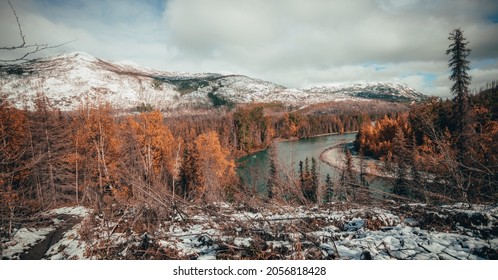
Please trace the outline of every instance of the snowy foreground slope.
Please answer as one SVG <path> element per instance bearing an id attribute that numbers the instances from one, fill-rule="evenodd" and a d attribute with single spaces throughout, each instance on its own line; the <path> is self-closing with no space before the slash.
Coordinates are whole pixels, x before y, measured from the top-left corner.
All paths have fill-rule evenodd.
<path id="1" fill-rule="evenodd" d="M 56 217 L 73 216 L 81 219 L 61 234 L 62 238 L 49 247 L 41 258 L 48 259 L 434 259 L 496 259 L 498 255 L 498 226 L 497 221 L 498 207 L 459 204 L 450 206 L 436 207 L 419 204 L 397 205 L 369 209 L 343 204 L 335 204 L 318 208 L 266 206 L 258 209 L 239 208 L 226 204 L 214 206 L 201 207 L 187 206 L 166 218 L 160 218 L 155 211 L 146 207 L 131 207 L 118 209 L 99 215 L 90 214 L 90 210 L 80 207 L 67 207 L 44 213 L 45 219 L 51 218 L 52 222 L 37 227 L 19 228 L 13 239 L 2 244 L 2 258 L 7 259 L 29 258 L 30 252 L 51 233 L 61 228 L 61 221 Z"/>
<path id="2" fill-rule="evenodd" d="M 351 100 L 380 100 L 410 102 L 425 99 L 424 95 L 404 85 L 391 83 L 379 83 L 316 87 L 307 89 L 291 89 L 268 82 L 240 75 L 225 75 L 209 73 L 194 74 L 157 71 L 128 63 L 117 63 L 99 59 L 85 53 L 76 52 L 49 58 L 33 60 L 18 64 L 0 65 L 0 94 L 5 96 L 19 108 L 33 108 L 35 98 L 42 93 L 46 95 L 53 106 L 62 110 L 72 110 L 86 102 L 109 102 L 114 106 L 120 108 L 133 108 L 138 106 L 149 105 L 162 109 L 177 108 L 211 108 L 216 106 L 257 102 L 268 103 L 277 102 L 282 104 L 299 106 L 332 101 Z"/>

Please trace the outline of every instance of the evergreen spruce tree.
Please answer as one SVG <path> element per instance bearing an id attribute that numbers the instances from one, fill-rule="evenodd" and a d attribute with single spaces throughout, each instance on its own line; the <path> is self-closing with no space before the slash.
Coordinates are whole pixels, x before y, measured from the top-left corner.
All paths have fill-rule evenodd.
<path id="1" fill-rule="evenodd" d="M 426 203 L 428 203 L 427 190 L 427 184 L 423 183 L 417 160 L 418 154 L 415 137 L 413 137 L 410 146 L 410 154 L 408 160 L 408 164 L 410 168 L 409 173 L 411 177 L 411 182 L 410 184 L 413 190 L 417 193 L 419 197 L 424 199 Z"/>
<path id="2" fill-rule="evenodd" d="M 365 161 L 364 148 L 362 147 L 360 147 L 360 162 L 359 166 L 360 170 L 360 182 L 361 186 L 366 187 L 368 187 L 368 183 L 366 177 L 365 165 Z"/>
<path id="3" fill-rule="evenodd" d="M 317 193 L 319 185 L 318 173 L 317 166 L 317 161 L 313 156 L 311 159 L 311 169 L 309 163 L 309 158 L 307 157 L 304 164 L 304 172 L 303 170 L 301 161 L 299 165 L 300 169 L 300 174 L 301 188 L 303 195 L 305 199 L 314 203 L 317 202 Z"/>
<path id="4" fill-rule="evenodd" d="M 326 187 L 326 191 L 325 198 L 324 202 L 326 203 L 330 203 L 332 201 L 333 195 L 333 183 L 331 179 L 330 174 L 327 173 L 325 181 Z"/>
<path id="5" fill-rule="evenodd" d="M 306 184 L 309 182 L 310 174 L 309 162 L 309 158 L 307 157 L 306 156 L 305 163 L 305 173 L 304 171 L 305 176 L 304 177 Z"/>
<path id="6" fill-rule="evenodd" d="M 405 136 L 401 128 L 397 127 L 393 141 L 393 149 L 395 172 L 395 176 L 393 192 L 394 194 L 404 196 L 408 196 L 410 192 L 408 185 L 408 166 L 407 162 L 409 155 L 409 151 L 406 144 Z"/>
<path id="7" fill-rule="evenodd" d="M 301 189 L 303 194 L 305 198 L 309 200 L 310 199 L 309 192 L 309 191 L 311 187 L 311 175 L 309 162 L 309 158 L 307 156 L 304 163 L 304 170 L 303 175 L 301 181 Z"/>
<path id="8" fill-rule="evenodd" d="M 313 156 L 311 159 L 310 182 L 309 197 L 308 199 L 313 202 L 317 202 L 317 194 L 319 183 L 317 166 L 317 162 L 315 158 Z"/>
<path id="9" fill-rule="evenodd" d="M 449 38 L 448 38 L 451 42 L 445 54 L 450 56 L 449 65 L 451 72 L 449 79 L 454 82 L 451 88 L 452 94 L 454 95 L 453 104 L 453 115 L 457 139 L 456 144 L 458 155 L 458 160 L 463 161 L 467 155 L 469 148 L 472 131 L 472 123 L 470 111 L 469 96 L 469 87 L 471 79 L 470 75 L 467 73 L 470 69 L 470 62 L 467 58 L 469 55 L 471 50 L 467 46 L 469 42 L 467 40 L 463 35 L 463 31 L 459 28 L 452 31 Z"/>
<path id="10" fill-rule="evenodd" d="M 300 161 L 299 164 L 299 169 L 300 181 L 300 185 L 303 190 L 305 186 L 305 176 L 304 172 L 303 161 Z"/>
<path id="11" fill-rule="evenodd" d="M 184 199 L 190 198 L 193 194 L 193 191 L 198 183 L 199 176 L 194 154 L 196 153 L 194 145 L 186 145 L 183 154 L 179 172 L 179 181 L 178 183 L 181 189 Z"/>
<path id="12" fill-rule="evenodd" d="M 274 195 L 274 193 L 278 185 L 279 180 L 278 175 L 278 171 L 277 164 L 278 156 L 276 146 L 272 145 L 269 151 L 270 161 L 269 174 L 267 183 L 268 197 L 269 199 L 273 199 Z"/>
<path id="13" fill-rule="evenodd" d="M 356 182 L 353 167 L 353 159 L 350 151 L 347 147 L 346 149 L 345 168 L 345 177 L 344 179 L 346 183 L 346 193 L 348 194 L 348 198 L 353 201 L 357 200 L 356 199 L 356 190 L 357 186 L 355 186 Z"/>
<path id="14" fill-rule="evenodd" d="M 463 31 L 459 28 L 451 31 L 449 39 L 451 43 L 445 54 L 450 55 L 449 64 L 451 73 L 449 79 L 454 82 L 451 88 L 452 94 L 454 95 L 453 104 L 453 121 L 455 128 L 453 135 L 456 140 L 456 159 L 459 171 L 454 183 L 460 190 L 462 199 L 467 200 L 474 176 L 473 171 L 467 167 L 474 164 L 473 160 L 472 149 L 474 145 L 474 132 L 472 116 L 471 116 L 469 87 L 471 79 L 470 75 L 466 72 L 470 70 L 470 62 L 468 58 L 471 50 L 468 47 L 468 41 L 463 35 Z"/>

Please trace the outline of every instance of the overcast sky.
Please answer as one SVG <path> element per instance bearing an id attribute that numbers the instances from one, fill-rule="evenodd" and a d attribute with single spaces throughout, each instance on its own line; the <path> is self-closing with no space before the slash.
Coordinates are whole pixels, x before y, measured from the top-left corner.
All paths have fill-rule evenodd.
<path id="1" fill-rule="evenodd" d="M 43 53 L 48 56 L 58 52 L 83 51 L 98 57 L 115 61 L 130 61 L 154 69 L 170 71 L 233 73 L 242 74 L 287 86 L 299 88 L 325 84 L 381 81 L 400 82 L 430 95 L 449 96 L 447 57 L 444 53 L 450 43 L 447 38 L 450 31 L 458 27 L 462 28 L 471 48 L 472 88 L 478 88 L 491 81 L 498 80 L 498 0 L 468 0 L 428 1 L 405 0 L 340 1 L 328 0 L 151 0 L 144 1 L 68 0 L 11 0 L 17 12 L 28 43 L 46 43 L 55 44 L 72 41 L 63 47 Z M 0 46 L 16 45 L 20 42 L 15 19 L 6 0 L 0 0 Z M 10 55 L 1 51 L 3 57 Z"/>

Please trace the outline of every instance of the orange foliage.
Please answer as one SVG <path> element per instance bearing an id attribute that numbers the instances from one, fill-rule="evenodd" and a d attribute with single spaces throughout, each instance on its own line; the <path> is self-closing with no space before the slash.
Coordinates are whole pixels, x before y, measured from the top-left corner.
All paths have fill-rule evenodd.
<path id="1" fill-rule="evenodd" d="M 199 175 L 198 181 L 200 184 L 197 191 L 198 197 L 209 198 L 223 196 L 234 181 L 235 175 L 235 164 L 233 160 L 229 158 L 229 151 L 221 147 L 217 132 L 209 132 L 199 135 L 194 142 L 196 154 L 195 159 Z"/>
<path id="2" fill-rule="evenodd" d="M 22 162 L 22 158 L 25 152 L 27 143 L 27 121 L 24 112 L 8 106 L 4 103 L 0 103 L 0 192 L 3 194 L 0 202 L 3 203 L 12 202 L 17 196 L 12 188 L 14 181 L 21 179 L 27 175 L 26 172 L 21 172 L 23 163 Z"/>
<path id="3" fill-rule="evenodd" d="M 386 116 L 374 123 L 368 122 L 364 122 L 360 128 L 357 138 L 356 144 L 358 148 L 362 148 L 365 155 L 379 158 L 383 157 L 387 157 L 389 153 L 393 154 L 393 141 L 396 135 L 396 131 L 400 129 L 406 140 L 409 140 L 411 135 L 411 129 L 408 122 L 406 113 L 403 113 L 394 118 Z"/>
<path id="4" fill-rule="evenodd" d="M 75 154 L 71 159 L 78 162 L 79 173 L 84 177 L 82 184 L 78 184 L 84 188 L 92 188 L 101 187 L 106 184 L 111 184 L 117 181 L 122 141 L 118 134 L 118 127 L 111 110 L 110 106 L 100 106 L 98 107 L 89 107 L 80 110 L 78 115 L 73 120 L 74 135 L 73 140 L 75 147 Z"/>
<path id="5" fill-rule="evenodd" d="M 128 125 L 133 133 L 140 150 L 141 156 L 145 165 L 146 172 L 153 176 L 157 176 L 164 172 L 172 173 L 174 166 L 174 153 L 176 146 L 174 138 L 168 127 L 165 126 L 162 114 L 158 111 L 153 111 L 155 112 L 141 113 L 137 118 L 129 117 L 128 120 Z"/>
<path id="6" fill-rule="evenodd" d="M 22 154 L 26 144 L 27 134 L 27 122 L 25 114 L 22 111 L 2 105 L 0 108 L 0 153 L 2 164 L 6 164 L 18 157 Z"/>

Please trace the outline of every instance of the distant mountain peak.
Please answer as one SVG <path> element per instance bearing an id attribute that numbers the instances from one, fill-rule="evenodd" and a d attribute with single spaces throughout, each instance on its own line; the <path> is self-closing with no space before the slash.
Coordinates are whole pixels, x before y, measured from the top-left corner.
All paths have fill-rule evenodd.
<path id="1" fill-rule="evenodd" d="M 316 93 L 329 94 L 337 94 L 348 95 L 352 97 L 371 99 L 379 99 L 389 101 L 398 101 L 402 102 L 409 101 L 420 101 L 425 100 L 426 96 L 412 88 L 411 88 L 404 84 L 389 82 L 368 82 L 366 83 L 352 83 L 346 84 L 346 83 L 318 86 L 309 88 L 308 91 Z"/>
<path id="2" fill-rule="evenodd" d="M 75 52 L 62 53 L 58 55 L 51 57 L 44 58 L 40 59 L 35 59 L 38 60 L 46 61 L 53 60 L 65 60 L 63 59 L 70 60 L 78 60 L 92 62 L 98 61 L 98 59 L 90 54 L 83 52 L 79 51 L 75 51 Z"/>
<path id="3" fill-rule="evenodd" d="M 33 60 L 17 64 L 1 66 L 0 89 L 16 106 L 23 108 L 32 108 L 37 93 L 44 92 L 53 106 L 62 110 L 72 110 L 89 100 L 96 102 L 109 102 L 118 108 L 131 108 L 147 104 L 161 109 L 176 108 L 212 108 L 226 104 L 269 103 L 276 102 L 284 104 L 301 106 L 332 101 L 378 99 L 398 102 L 419 101 L 425 98 L 423 94 L 402 84 L 380 82 L 324 85 L 303 89 L 291 89 L 269 82 L 241 75 L 225 75 L 214 73 L 185 73 L 158 71 L 127 62 L 113 62 L 97 58 L 85 52 L 71 52 L 52 57 Z"/>

